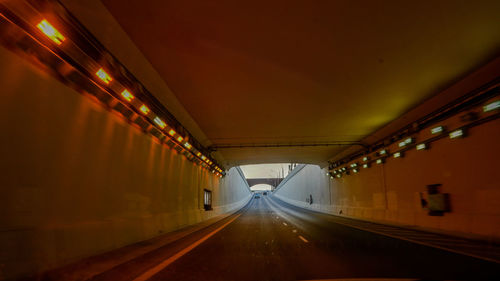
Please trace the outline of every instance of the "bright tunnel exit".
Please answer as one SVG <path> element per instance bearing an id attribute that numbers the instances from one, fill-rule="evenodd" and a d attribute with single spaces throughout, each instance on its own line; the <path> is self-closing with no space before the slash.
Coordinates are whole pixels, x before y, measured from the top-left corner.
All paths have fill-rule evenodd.
<path id="1" fill-rule="evenodd" d="M 250 187 L 250 190 L 253 191 L 271 191 L 273 188 L 274 187 L 268 184 L 257 184 L 255 185 Z"/>
<path id="2" fill-rule="evenodd" d="M 240 166 L 240 170 L 241 169 L 248 183 L 250 190 L 254 191 L 258 191 L 267 190 L 272 191 L 277 188 L 280 184 L 293 170 L 298 165 L 294 163 L 275 163 L 273 164 L 262 164 L 244 165 Z"/>

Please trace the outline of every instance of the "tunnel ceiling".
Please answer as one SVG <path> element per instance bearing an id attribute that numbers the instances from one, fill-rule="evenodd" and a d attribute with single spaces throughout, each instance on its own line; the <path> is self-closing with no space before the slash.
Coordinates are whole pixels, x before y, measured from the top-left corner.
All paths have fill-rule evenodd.
<path id="1" fill-rule="evenodd" d="M 497 53 L 500 43 L 499 1 L 308 1 L 298 0 L 276 1 L 177 1 L 103 0 L 105 5 L 163 78 L 214 145 L 241 144 L 286 144 L 340 141 L 358 141 L 493 58 Z M 285 162 L 322 163 L 340 151 L 343 147 L 304 147 L 300 148 L 219 149 L 219 156 L 227 165 L 258 163 Z"/>

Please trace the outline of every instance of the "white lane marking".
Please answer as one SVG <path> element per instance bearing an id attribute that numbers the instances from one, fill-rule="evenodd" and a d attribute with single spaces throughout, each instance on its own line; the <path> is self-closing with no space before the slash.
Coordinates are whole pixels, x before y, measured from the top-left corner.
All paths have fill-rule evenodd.
<path id="1" fill-rule="evenodd" d="M 288 226 L 287 225 L 284 221 L 283 224 L 284 226 Z"/>
<path id="2" fill-rule="evenodd" d="M 190 245 L 174 255 L 170 257 L 154 267 L 148 270 L 133 280 L 134 281 L 144 281 L 149 279 L 153 276 L 184 255 L 199 245 L 218 232 L 238 218 L 242 214 L 238 214 L 227 222 L 218 228 L 208 234 L 199 240 Z"/>
<path id="3" fill-rule="evenodd" d="M 303 242 L 308 243 L 309 241 L 302 236 L 300 235 L 298 236 Z"/>

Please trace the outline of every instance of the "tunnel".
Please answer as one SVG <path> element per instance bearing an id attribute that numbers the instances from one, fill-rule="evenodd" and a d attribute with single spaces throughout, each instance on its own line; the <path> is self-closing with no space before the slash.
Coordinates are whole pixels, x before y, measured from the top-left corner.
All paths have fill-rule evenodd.
<path id="1" fill-rule="evenodd" d="M 1 140 L 0 225 L 0 280 L 500 280 L 500 38 L 499 1 L 479 0 L 400 1 L 388 0 L 235 1 L 1 0 L 0 5 L 0 115 Z"/>

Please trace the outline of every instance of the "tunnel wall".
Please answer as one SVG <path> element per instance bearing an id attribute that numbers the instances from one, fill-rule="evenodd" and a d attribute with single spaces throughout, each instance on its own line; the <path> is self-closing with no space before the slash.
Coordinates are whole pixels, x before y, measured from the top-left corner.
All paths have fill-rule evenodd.
<path id="1" fill-rule="evenodd" d="M 0 85 L 2 85 L 0 101 L 0 127 L 2 131 L 1 151 L 0 242 L 0 279 L 25 276 L 146 239 L 235 210 L 243 206 L 251 197 L 249 187 L 239 171 L 235 168 L 228 171 L 227 176 L 221 179 L 191 162 L 174 150 L 160 144 L 153 138 L 127 123 L 123 118 L 108 111 L 100 105 L 60 83 L 26 61 L 0 47 Z M 213 190 L 213 210 L 205 211 L 203 207 L 203 189 Z"/>
<path id="2" fill-rule="evenodd" d="M 500 188 L 498 178 L 500 152 L 497 147 L 500 142 L 500 119 L 472 128 L 467 132 L 467 137 L 460 139 L 443 138 L 431 144 L 428 150 L 419 151 L 412 149 L 406 152 L 403 158 L 388 158 L 385 164 L 379 165 L 373 164 L 369 169 L 361 169 L 359 173 L 332 179 L 325 174 L 329 171 L 313 165 L 299 166 L 275 192 L 277 197 L 289 203 L 302 207 L 338 215 L 385 223 L 420 227 L 440 232 L 448 232 L 482 238 L 500 238 Z M 451 210 L 442 216 L 430 216 L 427 209 L 422 207 L 420 199 L 421 194 L 426 198 L 426 185 L 441 183 L 440 192 L 449 194 Z M 448 124 L 459 123 L 458 116 L 444 122 Z M 426 139 L 428 131 L 422 131 L 416 139 Z M 397 144 L 388 147 L 390 151 L 396 151 Z M 312 205 L 307 200 L 311 194 L 313 199 Z"/>

